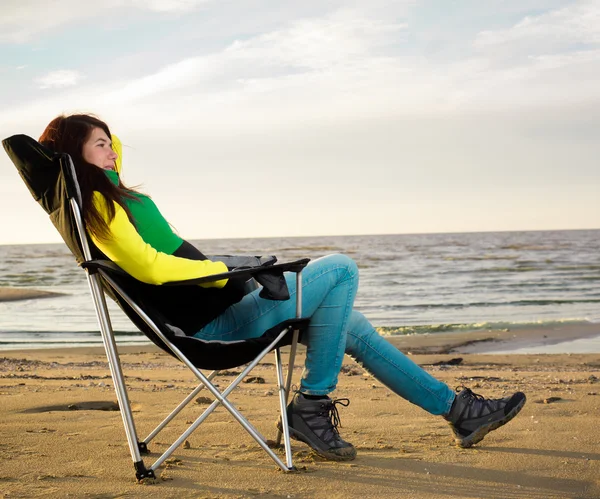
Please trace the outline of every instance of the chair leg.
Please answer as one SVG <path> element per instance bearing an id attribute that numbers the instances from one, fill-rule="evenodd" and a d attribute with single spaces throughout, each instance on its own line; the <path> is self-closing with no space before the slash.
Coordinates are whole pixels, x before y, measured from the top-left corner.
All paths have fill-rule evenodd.
<path id="1" fill-rule="evenodd" d="M 288 366 L 288 370 L 285 385 L 285 389 L 283 393 L 285 407 L 287 408 L 287 404 L 293 378 L 293 372 L 298 341 L 299 337 L 299 330 L 294 330 L 289 359 Z M 278 429 L 276 440 L 276 445 L 281 446 L 282 431 Z"/>
<path id="2" fill-rule="evenodd" d="M 284 405 L 287 409 L 287 402 L 291 387 L 293 376 L 293 371 L 297 346 L 299 338 L 299 330 L 295 329 L 293 333 L 293 337 L 290 352 L 290 356 L 288 366 L 288 371 L 284 393 Z M 296 318 L 302 318 L 302 270 L 296 273 Z M 276 445 L 280 446 L 281 443 L 282 431 L 278 430 L 276 441 Z M 289 429 L 287 425 L 281 427 L 289 433 Z M 286 448 L 286 454 L 287 452 L 287 446 Z M 284 408 L 282 415 L 285 410 Z"/>
<path id="3" fill-rule="evenodd" d="M 275 358 L 280 406 L 281 427 L 282 429 L 278 431 L 278 440 L 277 445 L 280 446 L 281 436 L 283 434 L 286 457 L 286 464 L 289 470 L 295 469 L 293 465 L 291 444 L 287 414 L 287 395 L 283 376 L 283 372 L 281 358 L 281 353 L 279 347 L 275 351 Z"/>
<path id="4" fill-rule="evenodd" d="M 88 275 L 88 281 L 95 306 L 98 320 L 113 382 L 131 454 L 136 472 L 136 476 L 138 480 L 155 477 L 154 470 L 146 468 L 142 460 L 134 422 L 130 406 L 125 383 L 118 355 L 109 315 L 107 309 L 106 300 L 97 275 Z"/>

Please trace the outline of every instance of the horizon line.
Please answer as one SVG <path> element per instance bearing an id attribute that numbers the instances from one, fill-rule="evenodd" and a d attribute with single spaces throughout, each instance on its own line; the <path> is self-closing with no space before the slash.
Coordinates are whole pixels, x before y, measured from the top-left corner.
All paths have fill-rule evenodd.
<path id="1" fill-rule="evenodd" d="M 438 232 L 418 232 L 396 233 L 372 233 L 350 234 L 327 234 L 305 235 L 253 236 L 245 236 L 223 237 L 201 238 L 189 237 L 191 238 L 181 238 L 190 241 L 211 241 L 218 240 L 251 239 L 302 238 L 331 237 L 350 237 L 373 236 L 405 236 L 428 235 L 472 234 L 511 233 L 536 232 L 566 232 L 589 231 L 599 231 L 600 227 L 592 228 L 547 229 L 517 229 L 495 230 L 454 231 Z M 0 246 L 25 246 L 59 244 L 65 244 L 63 240 L 55 242 L 16 243 L 0 243 Z"/>

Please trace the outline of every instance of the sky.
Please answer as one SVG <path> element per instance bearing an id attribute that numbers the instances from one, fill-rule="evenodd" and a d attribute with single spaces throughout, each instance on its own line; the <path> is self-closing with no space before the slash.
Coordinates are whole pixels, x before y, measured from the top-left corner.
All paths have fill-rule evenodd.
<path id="1" fill-rule="evenodd" d="M 123 142 L 123 181 L 151 195 L 167 219 L 186 239 L 600 228 L 600 30 L 600 0 L 461 0 L 393 0 L 288 0 L 3 0 L 0 21 L 0 139 L 23 132 L 37 139 L 49 121 L 61 113 L 88 112 L 99 116 Z M 0 153 L 0 244 L 44 243 L 61 241 L 42 209 L 33 201 L 6 154 Z"/>

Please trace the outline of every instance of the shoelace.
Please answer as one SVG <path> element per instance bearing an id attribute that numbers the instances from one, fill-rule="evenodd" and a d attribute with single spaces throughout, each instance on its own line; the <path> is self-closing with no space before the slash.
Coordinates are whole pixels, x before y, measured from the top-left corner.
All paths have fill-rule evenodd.
<path id="1" fill-rule="evenodd" d="M 483 396 L 479 394 L 475 393 L 470 389 L 463 386 L 459 386 L 454 390 L 458 393 L 464 390 L 472 396 L 468 402 L 468 406 L 472 407 L 474 401 L 477 400 L 483 404 L 479 407 L 478 416 L 483 414 L 485 408 L 490 412 L 494 412 L 497 408 L 496 406 L 499 400 L 487 399 Z"/>
<path id="2" fill-rule="evenodd" d="M 323 404 L 323 409 L 325 409 L 322 414 L 329 419 L 334 434 L 339 435 L 338 426 L 342 427 L 341 421 L 338 410 L 337 405 L 340 405 L 346 407 L 350 405 L 350 400 L 346 398 L 340 399 L 334 399 L 327 403 Z"/>
<path id="3" fill-rule="evenodd" d="M 455 392 L 459 393 L 464 390 L 466 391 L 476 399 L 481 400 L 479 401 L 483 401 L 486 399 L 482 395 L 475 393 L 470 389 L 466 387 L 462 386 L 459 386 L 455 388 Z"/>

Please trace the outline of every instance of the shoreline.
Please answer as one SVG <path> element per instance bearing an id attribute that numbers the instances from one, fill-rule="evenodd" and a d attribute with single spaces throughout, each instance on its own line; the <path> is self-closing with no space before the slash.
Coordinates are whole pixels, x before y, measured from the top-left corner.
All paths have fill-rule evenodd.
<path id="1" fill-rule="evenodd" d="M 512 330 L 486 330 L 433 333 L 423 333 L 410 335 L 386 336 L 387 340 L 408 355 L 451 354 L 494 354 L 517 353 L 521 354 L 536 353 L 541 354 L 600 353 L 600 324 L 574 324 L 527 328 L 516 328 Z M 75 353 L 82 353 L 89 350 L 95 353 L 105 352 L 101 344 L 87 346 L 81 345 L 71 347 L 62 345 L 34 348 L 18 348 L 3 349 L 0 344 L 0 357 L 7 355 L 24 355 L 30 352 L 51 351 L 57 353 L 68 351 Z M 155 348 L 159 349 L 150 343 L 139 345 L 121 345 L 118 340 L 119 348 L 129 352 L 138 351 L 145 352 Z M 569 351 L 567 347 L 574 344 L 583 345 L 582 349 Z"/>
<path id="2" fill-rule="evenodd" d="M 512 323 L 503 322 L 491 325 L 499 328 L 482 329 L 475 324 L 460 324 L 460 330 L 436 332 L 437 325 L 431 324 L 433 331 L 427 332 L 428 325 L 415 325 L 415 329 L 423 332 L 396 335 L 386 334 L 386 330 L 394 329 L 394 326 L 377 326 L 388 340 L 404 352 L 419 353 L 458 353 L 462 354 L 475 353 L 589 353 L 600 352 L 600 323 L 569 320 L 558 320 L 554 321 L 550 320 L 546 323 Z M 26 287 L 12 287 L 0 286 L 0 303 L 67 296 L 69 294 Z M 7 339 L 4 345 L 0 342 L 0 355 L 4 352 L 56 349 L 65 348 L 62 342 L 51 340 L 45 345 L 41 342 L 36 343 L 33 337 L 30 342 L 37 345 L 32 348 L 24 346 L 30 340 L 26 336 L 35 332 L 23 331 L 23 339 L 19 338 L 20 331 L 3 331 L 8 333 L 20 343 Z M 84 343 L 77 346 L 68 348 L 87 348 Z M 400 330 L 410 330 L 410 326 L 401 326 Z M 94 344 L 102 348 L 101 341 Z M 66 340 L 75 341 L 76 332 L 75 336 Z M 57 330 L 51 332 L 63 334 Z M 38 332 L 44 334 L 46 330 Z"/>
<path id="3" fill-rule="evenodd" d="M 555 325 L 543 327 L 517 328 L 510 330 L 495 330 L 463 332 L 450 332 L 401 336 L 391 336 L 387 337 L 394 345 L 405 353 L 418 354 L 441 354 L 458 353 L 462 354 L 501 353 L 527 348 L 538 348 L 542 352 L 550 346 L 564 344 L 579 340 L 587 340 L 592 342 L 600 337 L 600 324 L 592 324 L 562 325 Z"/>

